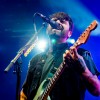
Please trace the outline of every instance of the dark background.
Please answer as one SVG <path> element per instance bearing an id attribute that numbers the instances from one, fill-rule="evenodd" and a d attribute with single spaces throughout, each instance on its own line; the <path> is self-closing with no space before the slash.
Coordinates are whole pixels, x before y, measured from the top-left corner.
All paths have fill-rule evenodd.
<path id="1" fill-rule="evenodd" d="M 16 87 L 17 79 L 16 74 L 13 73 L 14 67 L 11 68 L 8 72 L 9 73 L 4 73 L 4 69 L 7 67 L 10 62 L 16 55 L 20 48 L 22 48 L 29 40 L 34 34 L 33 19 L 33 15 L 35 12 L 39 12 L 45 15 L 45 16 L 49 16 L 49 14 L 51 14 L 55 12 L 63 11 L 68 13 L 72 18 L 74 23 L 74 28 L 72 38 L 74 38 L 76 40 L 80 35 L 90 24 L 93 20 L 97 20 L 98 24 L 98 27 L 93 31 L 92 31 L 90 36 L 86 44 L 84 45 L 83 43 L 82 47 L 83 47 L 91 52 L 93 59 L 99 71 L 100 71 L 100 44 L 99 46 L 100 40 L 100 26 L 99 22 L 100 18 L 100 5 L 99 0 L 52 0 L 1 0 L 0 3 L 0 100 L 16 100 Z M 22 71 L 21 76 L 21 85 L 20 83 L 21 87 L 23 83 L 27 72 L 28 64 L 29 60 L 36 54 L 40 52 L 35 48 L 29 53 L 29 54 L 27 57 L 21 56 L 22 60 L 22 64 L 21 71 Z M 87 90 L 85 100 L 100 100 L 100 97 L 98 97 L 92 96 Z M 36 17 L 35 21 L 38 29 L 41 27 L 43 21 L 38 17 Z M 40 40 L 43 36 L 45 38 L 46 35 L 44 31 L 45 31 L 45 27 L 40 34 Z"/>

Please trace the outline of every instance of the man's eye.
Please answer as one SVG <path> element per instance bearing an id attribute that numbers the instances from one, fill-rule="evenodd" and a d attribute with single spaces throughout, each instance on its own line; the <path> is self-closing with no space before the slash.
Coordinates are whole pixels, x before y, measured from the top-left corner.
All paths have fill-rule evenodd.
<path id="1" fill-rule="evenodd" d="M 54 21 L 57 21 L 57 19 L 54 19 Z"/>
<path id="2" fill-rule="evenodd" d="M 66 21 L 62 20 L 59 22 L 63 23 Z"/>

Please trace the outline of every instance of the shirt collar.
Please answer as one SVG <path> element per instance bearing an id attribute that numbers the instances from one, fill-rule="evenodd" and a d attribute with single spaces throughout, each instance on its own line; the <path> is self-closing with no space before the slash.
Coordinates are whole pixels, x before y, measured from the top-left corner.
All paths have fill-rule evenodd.
<path id="1" fill-rule="evenodd" d="M 65 51 L 63 50 L 68 49 L 69 45 L 68 47 L 68 43 L 60 43 L 62 44 L 57 44 L 52 46 L 52 48 L 51 52 L 54 53 L 59 52 L 57 51 L 61 52 L 59 51 Z"/>

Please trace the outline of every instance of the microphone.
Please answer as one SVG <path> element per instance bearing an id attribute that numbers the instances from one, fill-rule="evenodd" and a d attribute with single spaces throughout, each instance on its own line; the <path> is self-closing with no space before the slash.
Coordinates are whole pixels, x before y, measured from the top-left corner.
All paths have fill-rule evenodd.
<path id="1" fill-rule="evenodd" d="M 45 22 L 49 23 L 52 27 L 53 28 L 59 30 L 63 30 L 63 26 L 55 21 L 50 19 L 51 18 L 48 18 L 42 14 L 40 13 L 35 13 L 42 18 Z"/>

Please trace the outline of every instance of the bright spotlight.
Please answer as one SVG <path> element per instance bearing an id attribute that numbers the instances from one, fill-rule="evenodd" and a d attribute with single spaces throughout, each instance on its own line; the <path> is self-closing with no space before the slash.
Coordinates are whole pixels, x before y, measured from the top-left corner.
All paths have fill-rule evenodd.
<path id="1" fill-rule="evenodd" d="M 72 44 L 75 43 L 75 39 L 72 39 L 70 38 L 66 41 Z"/>
<path id="2" fill-rule="evenodd" d="M 47 41 L 45 40 L 39 40 L 37 44 L 38 51 L 39 50 L 41 51 L 44 52 L 47 46 Z"/>

